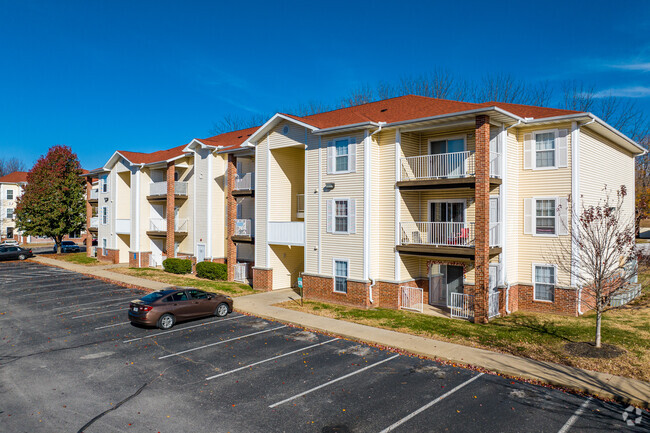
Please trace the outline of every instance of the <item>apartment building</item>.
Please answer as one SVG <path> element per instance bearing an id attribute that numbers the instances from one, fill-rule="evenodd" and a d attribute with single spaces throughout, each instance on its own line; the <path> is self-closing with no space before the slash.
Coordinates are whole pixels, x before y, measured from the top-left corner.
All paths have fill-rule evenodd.
<path id="1" fill-rule="evenodd" d="M 23 188 L 27 182 L 27 172 L 14 172 L 0 177 L 0 240 L 16 240 L 20 242 L 26 242 L 27 238 L 23 236 L 16 228 L 14 215 L 18 197 L 22 196 Z"/>
<path id="2" fill-rule="evenodd" d="M 571 243 L 572 211 L 601 199 L 604 185 L 616 188 L 623 184 L 634 197 L 634 157 L 645 152 L 641 146 L 590 113 L 493 102 L 479 104 L 442 100 L 410 95 L 304 117 L 278 113 L 260 127 L 194 140 L 187 145 L 151 154 L 117 151 L 99 176 L 99 255 L 136 266 L 159 265 L 164 256 L 186 256 L 195 261 L 208 260 L 227 262 L 230 279 L 251 281 L 256 289 L 267 290 L 294 287 L 302 277 L 305 297 L 358 306 L 412 309 L 441 308 L 454 316 L 482 321 L 520 309 L 576 315 L 582 313 L 581 292 L 569 275 L 563 275 L 548 253 L 555 243 Z M 634 215 L 634 199 L 626 200 L 626 214 Z"/>

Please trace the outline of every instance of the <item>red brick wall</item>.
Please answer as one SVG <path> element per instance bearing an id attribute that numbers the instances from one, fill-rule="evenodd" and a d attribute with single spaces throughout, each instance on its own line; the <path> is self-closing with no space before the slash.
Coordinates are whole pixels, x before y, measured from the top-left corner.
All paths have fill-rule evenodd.
<path id="1" fill-rule="evenodd" d="M 332 278 L 317 276 L 303 274 L 303 294 L 305 299 L 318 300 L 329 302 L 333 302 L 347 305 L 366 308 L 370 306 L 369 295 L 369 287 L 370 283 L 365 283 L 354 281 L 348 281 L 347 288 L 347 293 L 342 293 L 334 292 L 334 279 Z"/>
<path id="2" fill-rule="evenodd" d="M 167 221 L 166 238 L 166 249 L 168 258 L 174 257 L 175 229 L 175 166 L 173 161 L 167 164 L 167 184 L 166 217 Z"/>
<path id="3" fill-rule="evenodd" d="M 423 289 L 423 302 L 428 305 L 429 295 L 429 283 L 428 279 L 419 279 L 398 284 L 390 282 L 381 281 L 377 281 L 373 289 L 373 298 L 374 302 L 371 306 L 392 309 L 399 309 L 401 306 L 401 294 L 400 287 L 418 287 Z"/>
<path id="4" fill-rule="evenodd" d="M 227 210 L 226 222 L 227 220 L 226 248 L 228 272 L 228 281 L 233 281 L 235 276 L 236 252 L 236 245 L 232 238 L 235 232 L 235 220 L 237 216 L 237 205 L 235 197 L 232 194 L 235 188 L 235 179 L 237 170 L 236 165 L 236 157 L 231 154 L 228 155 L 227 170 L 227 186 L 226 190 Z"/>
<path id="5" fill-rule="evenodd" d="M 475 136 L 475 171 L 476 175 L 475 194 L 475 280 L 474 301 L 475 323 L 483 323 L 487 322 L 489 282 L 489 198 L 490 194 L 489 187 L 489 153 L 490 131 L 489 116 L 482 115 L 476 117 Z"/>
<path id="6" fill-rule="evenodd" d="M 524 285 L 512 286 L 516 287 L 518 307 L 519 310 L 526 311 L 570 315 L 575 316 L 577 313 L 578 291 L 573 289 L 556 288 L 554 302 L 538 301 L 534 301 L 534 290 L 533 286 Z M 513 291 L 511 286 L 511 300 L 513 297 Z"/>
<path id="7" fill-rule="evenodd" d="M 119 250 L 111 249 L 106 248 L 106 255 L 103 254 L 103 250 L 100 246 L 97 249 L 97 259 L 101 261 L 106 261 L 110 262 L 114 264 L 118 264 L 119 262 Z"/>
<path id="8" fill-rule="evenodd" d="M 257 290 L 267 291 L 271 291 L 273 286 L 273 270 L 269 269 L 259 268 L 253 267 L 253 288 Z M 304 278 L 303 283 L 304 285 Z"/>
<path id="9" fill-rule="evenodd" d="M 149 263 L 151 252 L 143 252 L 139 253 L 135 252 L 129 252 L 129 267 L 135 267 L 133 268 L 141 267 L 146 268 L 144 267 L 149 267 Z"/>

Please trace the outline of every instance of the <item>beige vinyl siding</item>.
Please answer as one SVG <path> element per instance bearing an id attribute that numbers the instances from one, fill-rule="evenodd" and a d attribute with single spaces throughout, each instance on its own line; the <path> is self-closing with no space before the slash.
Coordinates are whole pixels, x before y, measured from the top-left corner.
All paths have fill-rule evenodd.
<path id="1" fill-rule="evenodd" d="M 195 230 L 193 218 L 193 200 L 175 200 L 174 206 L 179 208 L 178 219 L 187 219 L 187 226 L 188 235 L 182 238 L 174 240 L 178 243 L 178 253 L 193 255 L 195 251 L 194 248 L 194 242 Z M 193 185 L 191 182 L 192 174 L 196 172 L 196 167 L 192 168 L 193 162 L 193 158 L 189 157 L 185 157 L 175 162 L 176 165 L 183 164 L 187 164 L 189 168 L 183 168 L 175 167 L 178 177 L 178 182 L 188 182 L 188 196 L 193 196 Z M 207 225 L 207 216 L 205 216 L 205 221 L 198 227 L 205 232 Z M 205 183 L 207 176 L 207 170 L 204 171 L 204 179 L 201 183 Z M 203 202 L 207 201 L 207 195 L 201 195 Z M 207 215 L 207 206 L 204 210 L 204 215 Z M 199 225 L 197 220 L 197 226 Z"/>
<path id="2" fill-rule="evenodd" d="M 304 264 L 304 252 L 303 247 L 278 245 L 272 245 L 270 249 L 270 266 L 273 270 L 273 290 L 291 287 L 296 281 L 302 271 Z"/>
<path id="3" fill-rule="evenodd" d="M 212 161 L 213 161 L 212 176 L 209 180 L 212 184 L 212 215 L 210 223 L 212 226 L 212 254 L 214 258 L 221 258 L 226 257 L 225 244 L 226 233 L 225 208 L 225 189 L 227 162 L 227 154 L 213 154 Z M 193 176 L 194 180 L 197 177 Z"/>
<path id="4" fill-rule="evenodd" d="M 270 149 L 276 149 L 293 146 L 304 149 L 305 141 L 305 128 L 294 123 L 286 121 L 284 121 L 275 126 L 269 134 Z M 285 135 L 283 130 L 286 125 L 289 128 L 288 133 Z"/>
<path id="5" fill-rule="evenodd" d="M 364 132 L 357 132 L 353 134 L 339 134 L 322 137 L 321 157 L 323 158 L 322 177 L 323 184 L 330 182 L 335 183 L 335 188 L 322 194 L 323 201 L 321 222 L 322 244 L 322 273 L 326 275 L 332 275 L 332 258 L 343 259 L 349 259 L 349 278 L 359 280 L 363 279 L 363 190 L 362 186 L 364 181 L 363 174 L 364 155 L 363 148 Z M 326 199 L 356 199 L 355 205 L 356 211 L 356 234 L 337 234 L 327 233 Z M 327 174 L 327 141 L 354 136 L 356 140 L 356 172 L 352 173 L 332 174 Z"/>
<path id="6" fill-rule="evenodd" d="M 584 127 L 580 131 L 580 166 L 579 171 L 580 175 L 579 184 L 582 201 L 581 205 L 597 205 L 599 200 L 605 200 L 605 183 L 610 193 L 611 200 L 616 203 L 616 192 L 622 185 L 626 186 L 628 194 L 625 198 L 623 206 L 624 212 L 628 219 L 634 217 L 635 188 L 635 173 L 634 156 L 603 137 Z"/>
<path id="7" fill-rule="evenodd" d="M 505 214 L 506 224 L 501 228 L 506 230 L 506 242 L 507 254 L 506 271 L 507 283 L 514 283 L 520 281 L 519 276 L 518 260 L 519 242 L 520 237 L 523 232 L 523 221 L 520 217 L 520 209 L 523 205 L 519 195 L 519 173 L 523 165 L 521 146 L 517 139 L 516 131 L 511 130 L 507 132 L 506 148 L 507 156 L 507 185 Z"/>
<path id="8" fill-rule="evenodd" d="M 399 194 L 395 186 L 396 179 L 395 166 L 395 130 L 381 131 L 378 135 L 378 151 L 379 161 L 376 169 L 378 180 L 373 191 L 373 199 L 378 201 L 377 207 L 373 207 L 372 217 L 378 224 L 377 234 L 378 242 L 373 239 L 371 245 L 372 262 L 376 262 L 378 271 L 372 274 L 373 277 L 384 280 L 393 281 L 395 277 L 395 194 Z"/>
<path id="9" fill-rule="evenodd" d="M 269 219 L 274 222 L 283 221 L 298 221 L 296 216 L 297 212 L 297 194 L 304 194 L 304 181 L 305 151 L 301 148 L 290 147 L 271 149 L 271 182 L 270 189 L 271 195 L 270 200 Z"/>
<path id="10" fill-rule="evenodd" d="M 192 204 L 196 212 L 193 219 L 190 223 L 193 223 L 192 232 L 193 236 L 188 236 L 189 240 L 193 244 L 187 245 L 183 244 L 183 251 L 191 251 L 196 253 L 198 243 L 206 245 L 206 256 L 209 255 L 207 242 L 208 230 L 208 224 L 212 223 L 208 218 L 208 183 L 211 179 L 208 179 L 208 160 L 211 153 L 211 149 L 195 149 L 194 170 L 195 185 L 193 185 L 193 191 L 195 196 L 195 200 Z M 180 212 L 182 218 L 184 215 L 188 204 L 182 206 Z"/>
<path id="11" fill-rule="evenodd" d="M 140 234 L 140 251 L 150 251 L 150 246 L 149 239 L 147 232 L 149 229 L 150 205 L 147 198 L 149 191 L 151 180 L 149 172 L 149 169 L 143 168 L 142 167 L 140 175 L 140 188 L 139 201 L 138 199 L 140 214 L 139 220 Z M 148 266 L 148 263 L 143 263 L 143 266 Z"/>
<path id="12" fill-rule="evenodd" d="M 570 122 L 551 126 L 547 125 L 534 128 L 521 128 L 517 131 L 518 147 L 518 160 L 521 161 L 518 172 L 519 180 L 518 184 L 519 200 L 515 202 L 508 202 L 509 207 L 517 206 L 517 219 L 520 223 L 518 251 L 518 282 L 532 283 L 532 263 L 553 263 L 554 258 L 552 252 L 555 242 L 570 242 L 570 236 L 547 237 L 523 234 L 524 208 L 524 199 L 536 197 L 561 197 L 568 198 L 571 193 L 571 126 Z M 548 129 L 567 129 L 567 168 L 540 170 L 523 169 L 524 134 Z M 558 284 L 567 287 L 570 283 L 570 276 L 558 269 Z"/>
<path id="13" fill-rule="evenodd" d="M 322 188 L 318 181 L 319 161 L 318 157 L 319 153 L 319 138 L 311 134 L 307 134 L 307 147 L 305 155 L 305 160 L 307 176 L 307 184 L 305 187 L 305 220 L 306 228 L 305 251 L 305 272 L 314 274 L 318 273 L 318 258 L 319 252 L 317 248 L 318 244 L 318 233 L 319 227 L 318 223 L 319 211 L 319 194 Z M 325 205 L 323 202 L 320 207 L 325 210 Z"/>
<path id="14" fill-rule="evenodd" d="M 256 245 L 255 252 L 255 265 L 259 267 L 271 267 L 267 262 L 266 231 L 267 193 L 267 163 L 268 135 L 263 137 L 257 142 L 256 151 L 255 180 L 256 184 L 255 197 L 255 241 Z"/>

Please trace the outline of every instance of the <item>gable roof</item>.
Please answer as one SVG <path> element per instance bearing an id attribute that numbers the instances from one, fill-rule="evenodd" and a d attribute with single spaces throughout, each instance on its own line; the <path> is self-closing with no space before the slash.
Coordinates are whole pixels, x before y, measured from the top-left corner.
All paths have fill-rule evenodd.
<path id="1" fill-rule="evenodd" d="M 148 153 L 125 151 L 118 150 L 117 152 L 123 157 L 133 164 L 148 164 L 167 161 L 184 155 L 183 149 L 187 146 L 186 145 L 182 145 L 170 149 L 157 151 L 156 152 Z"/>
<path id="2" fill-rule="evenodd" d="M 256 131 L 261 127 L 258 126 L 248 128 L 224 133 L 215 136 L 202 139 L 196 139 L 205 145 L 220 148 L 224 151 L 231 151 L 239 149 L 252 135 Z"/>
<path id="3" fill-rule="evenodd" d="M 0 177 L 0 183 L 26 183 L 27 181 L 27 176 L 28 172 L 26 172 L 16 171 Z"/>

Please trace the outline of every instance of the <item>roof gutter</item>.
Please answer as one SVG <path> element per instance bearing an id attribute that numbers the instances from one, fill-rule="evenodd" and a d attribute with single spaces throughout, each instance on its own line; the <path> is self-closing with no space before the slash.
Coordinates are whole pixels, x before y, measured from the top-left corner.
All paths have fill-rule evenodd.
<path id="1" fill-rule="evenodd" d="M 312 132 L 315 135 L 320 135 L 338 132 L 343 132 L 349 130 L 358 129 L 360 128 L 369 129 L 373 127 L 379 127 L 380 123 L 386 123 L 384 122 L 376 122 L 368 121 L 359 123 L 333 127 L 330 128 L 318 129 Z"/>

